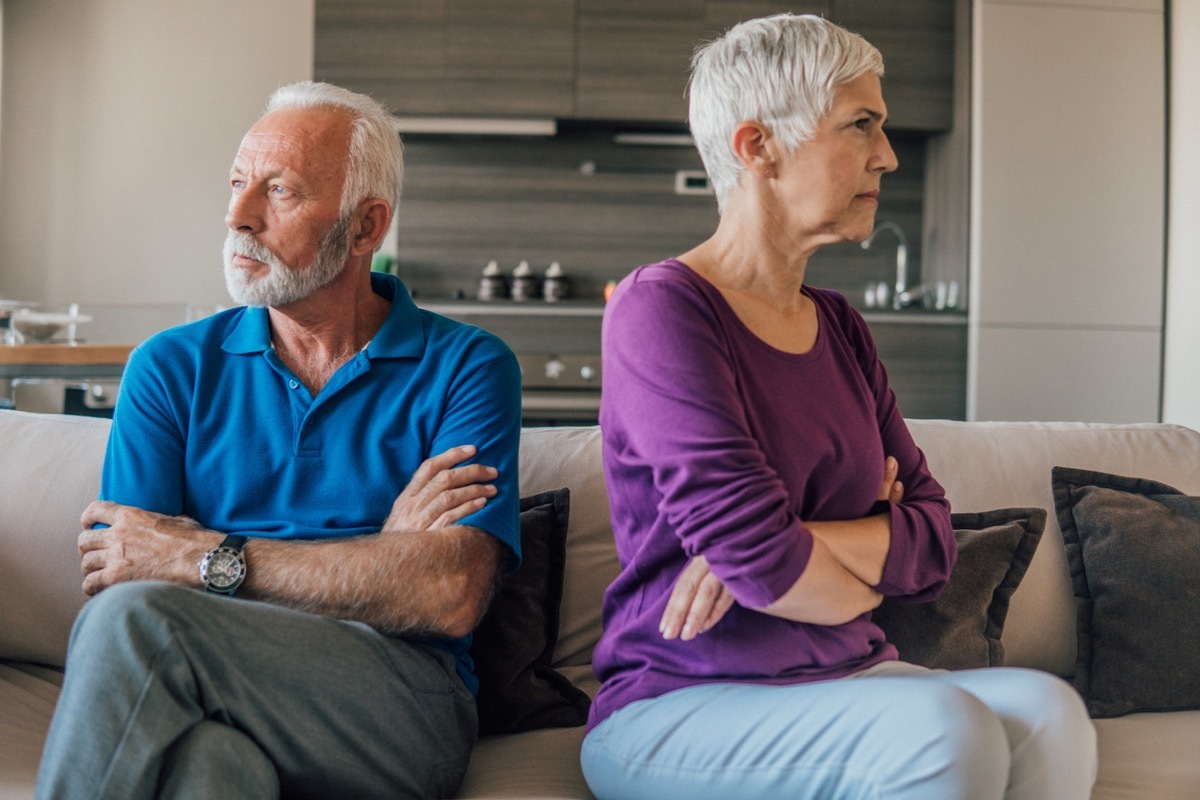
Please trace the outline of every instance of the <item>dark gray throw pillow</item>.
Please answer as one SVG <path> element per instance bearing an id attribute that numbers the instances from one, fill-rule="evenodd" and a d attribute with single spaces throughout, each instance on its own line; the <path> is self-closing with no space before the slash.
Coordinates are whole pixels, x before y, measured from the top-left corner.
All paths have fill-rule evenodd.
<path id="1" fill-rule="evenodd" d="M 951 519 L 958 545 L 958 559 L 943 594 L 931 602 L 908 604 L 889 598 L 873 613 L 873 619 L 898 650 L 902 660 L 929 667 L 955 670 L 1003 665 L 1004 653 L 1001 638 L 1011 597 L 1025 574 L 1044 529 L 1047 513 L 1038 508 L 1010 508 L 977 513 L 955 513 Z"/>
<path id="2" fill-rule="evenodd" d="M 1074 683 L 1093 717 L 1113 717 L 1141 711 L 1163 711 L 1200 708 L 1200 533 L 1200 497 L 1189 497 L 1172 487 L 1154 481 L 1055 466 L 1052 471 L 1052 484 L 1058 521 L 1063 535 L 1076 604 L 1078 653 Z"/>
<path id="3" fill-rule="evenodd" d="M 550 666 L 558 635 L 559 613 L 562 598 L 569 510 L 569 490 L 564 488 L 520 499 L 522 564 L 502 580 L 488 611 L 474 633 L 470 651 L 480 683 L 477 699 L 480 734 L 514 733 L 538 728 L 579 726 L 585 723 L 590 703 L 588 696 Z"/>

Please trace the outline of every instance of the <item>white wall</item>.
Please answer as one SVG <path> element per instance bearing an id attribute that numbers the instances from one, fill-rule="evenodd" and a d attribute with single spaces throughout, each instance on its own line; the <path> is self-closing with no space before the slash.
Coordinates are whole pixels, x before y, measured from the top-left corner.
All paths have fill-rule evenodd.
<path id="1" fill-rule="evenodd" d="M 311 77 L 314 0 L 3 0 L 3 88 L 0 104 L 0 297 L 55 303 L 189 302 L 207 306 L 226 302 L 220 256 L 229 166 L 244 130 L 258 117 L 269 93 L 280 84 Z"/>
<path id="2" fill-rule="evenodd" d="M 1169 219 L 1163 420 L 1200 429 L 1200 152 L 1195 143 L 1196 130 L 1200 130 L 1200 0 L 1172 0 L 1171 5 L 1170 168 Z"/>

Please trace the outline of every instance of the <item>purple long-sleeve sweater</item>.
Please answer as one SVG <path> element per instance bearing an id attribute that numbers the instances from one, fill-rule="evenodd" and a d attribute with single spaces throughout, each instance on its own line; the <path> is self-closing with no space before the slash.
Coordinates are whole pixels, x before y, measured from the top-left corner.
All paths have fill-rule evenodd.
<path id="1" fill-rule="evenodd" d="M 879 592 L 917 602 L 935 597 L 943 588 L 957 556 L 947 500 L 906 428 L 865 322 L 837 292 L 803 288 L 816 305 L 820 330 L 814 347 L 803 355 L 787 354 L 764 343 L 744 326 L 715 287 L 677 260 L 641 267 L 621 283 L 606 309 L 603 334 L 603 457 L 621 573 L 605 594 L 604 633 L 592 660 L 602 686 L 592 706 L 589 727 L 631 702 L 697 684 L 715 682 L 789 684 L 839 677 L 897 656 L 868 613 L 844 625 L 826 626 L 794 622 L 751 610 L 779 599 L 804 573 L 813 543 L 804 521 L 858 519 L 868 515 L 876 502 L 887 454 L 897 457 L 905 493 L 901 503 L 890 505 L 891 541 Z M 675 580 L 691 556 L 702 554 L 737 602 L 713 629 L 690 641 L 664 639 L 657 628 Z"/>

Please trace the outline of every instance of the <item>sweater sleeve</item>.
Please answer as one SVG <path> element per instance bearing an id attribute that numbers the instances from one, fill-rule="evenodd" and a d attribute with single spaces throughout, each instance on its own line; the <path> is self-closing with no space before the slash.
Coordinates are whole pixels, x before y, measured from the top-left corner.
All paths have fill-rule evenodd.
<path id="1" fill-rule="evenodd" d="M 891 541 L 882 580 L 875 588 L 883 595 L 906 602 L 925 602 L 938 596 L 945 587 L 957 556 L 956 542 L 950 519 L 950 507 L 943 488 L 930 473 L 924 454 L 912 439 L 865 322 L 858 313 L 847 307 L 851 318 L 847 327 L 855 330 L 860 363 L 875 401 L 877 417 L 885 454 L 895 456 L 901 468 L 898 477 L 905 488 L 901 502 L 890 506 Z"/>
<path id="2" fill-rule="evenodd" d="M 645 514 L 664 518 L 688 557 L 704 554 L 712 570 L 741 605 L 753 608 L 765 606 L 781 597 L 802 575 L 812 550 L 811 534 L 791 511 L 788 494 L 752 434 L 740 395 L 730 347 L 707 297 L 687 283 L 646 279 L 644 271 L 627 279 L 606 310 L 603 334 L 604 394 L 600 418 L 606 434 L 606 463 L 617 466 L 608 473 L 614 513 Z M 654 498 L 645 497 L 647 479 L 653 483 Z"/>

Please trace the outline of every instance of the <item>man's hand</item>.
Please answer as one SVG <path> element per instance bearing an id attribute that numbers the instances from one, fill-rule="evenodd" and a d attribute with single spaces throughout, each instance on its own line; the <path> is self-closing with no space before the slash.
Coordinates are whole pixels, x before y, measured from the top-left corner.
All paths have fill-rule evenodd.
<path id="1" fill-rule="evenodd" d="M 204 554 L 218 546 L 223 539 L 223 534 L 205 529 L 190 518 L 168 516 L 110 502 L 97 501 L 88 506 L 81 518 L 83 530 L 78 539 L 84 593 L 90 596 L 111 585 L 129 580 L 162 580 L 196 586 L 200 583 L 198 565 Z M 94 528 L 106 524 L 108 528 Z"/>
<path id="2" fill-rule="evenodd" d="M 690 561 L 677 579 L 660 623 L 660 631 L 665 639 L 679 638 L 684 641 L 688 641 L 709 630 L 719 622 L 734 603 L 734 598 L 716 576 L 712 574 L 704 556 L 697 556 Z"/>
<path id="3" fill-rule="evenodd" d="M 404 530 L 429 530 L 451 525 L 483 507 L 496 493 L 496 487 L 487 482 L 497 478 L 497 470 L 492 467 L 476 464 L 456 466 L 475 454 L 476 448 L 471 444 L 450 449 L 423 462 L 394 503 L 388 518 L 383 525 L 383 531 Z"/>

